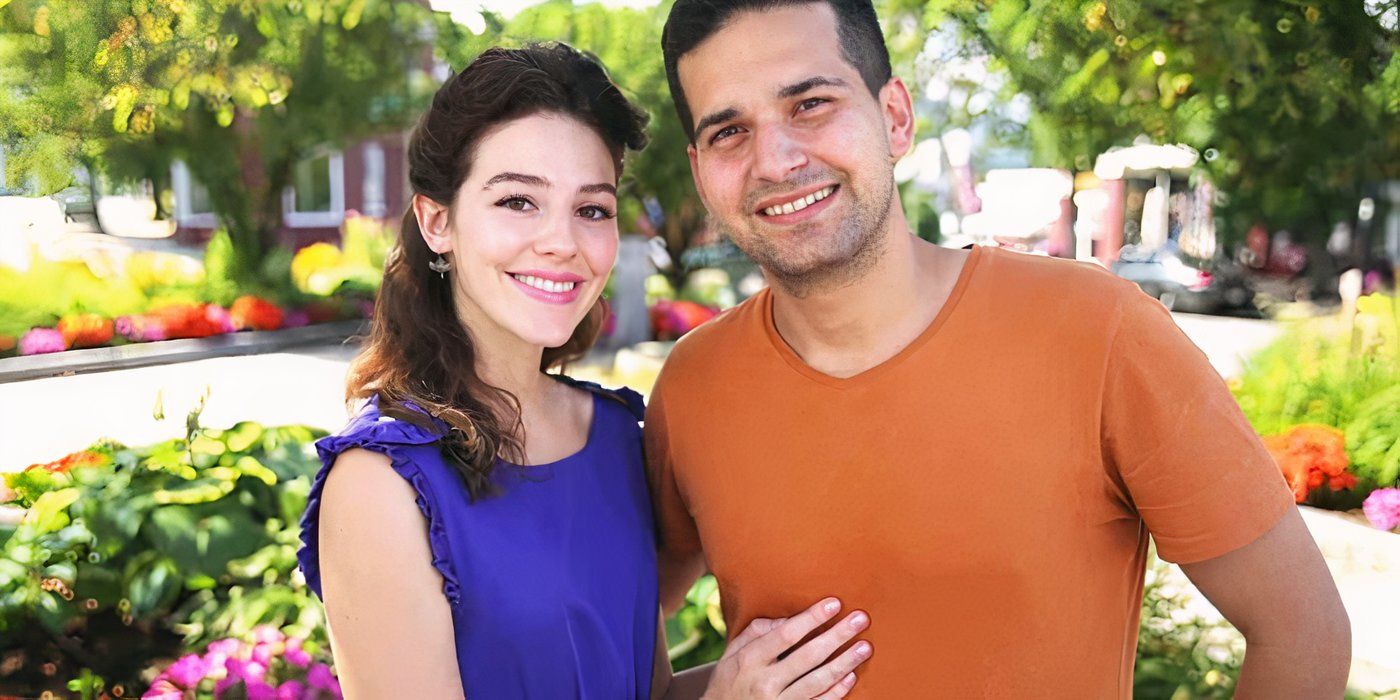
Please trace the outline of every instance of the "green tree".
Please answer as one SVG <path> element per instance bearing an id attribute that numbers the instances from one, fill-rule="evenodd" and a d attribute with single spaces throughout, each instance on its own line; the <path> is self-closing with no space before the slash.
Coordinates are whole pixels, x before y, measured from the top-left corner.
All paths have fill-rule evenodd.
<path id="1" fill-rule="evenodd" d="M 972 51 L 982 53 L 1011 77 L 1007 92 L 1028 96 L 1033 109 L 1028 129 L 1038 163 L 1087 170 L 1098 153 L 1144 134 L 1159 143 L 1181 142 L 1205 153 L 1204 169 L 1228 199 L 1220 211 L 1225 234 L 1237 236 L 1255 222 L 1292 229 L 1315 240 L 1326 235 L 1331 223 L 1351 216 L 1366 184 L 1399 176 L 1400 63 L 1396 58 L 1395 2 L 1289 0 L 1271 3 L 1231 0 L 1219 2 L 1054 0 L 931 0 L 924 6 L 923 25 L 929 29 L 956 22 Z"/>
<path id="2" fill-rule="evenodd" d="M 97 0 L 82 2 L 45 0 L 0 0 L 0 138 L 7 148 L 10 181 L 34 176 L 44 192 L 67 186 L 73 167 L 81 164 L 119 181 L 152 177 L 158 183 L 174 159 L 183 159 L 196 179 L 208 188 L 213 209 L 228 230 L 237 253 L 236 270 L 249 273 L 272 247 L 282 220 L 281 192 L 291 181 L 294 165 L 324 147 L 341 147 L 374 134 L 402 128 L 421 108 L 432 86 L 422 70 L 434 40 L 466 45 L 484 41 L 418 3 L 371 0 Z"/>

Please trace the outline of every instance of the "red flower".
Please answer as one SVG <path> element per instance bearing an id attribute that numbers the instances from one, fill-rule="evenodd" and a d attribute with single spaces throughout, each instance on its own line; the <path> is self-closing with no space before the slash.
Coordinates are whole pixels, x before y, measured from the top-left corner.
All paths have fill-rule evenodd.
<path id="1" fill-rule="evenodd" d="M 105 346 L 110 342 L 113 336 L 113 324 L 111 320 L 95 314 L 80 313 L 65 316 L 60 319 L 57 326 L 68 348 L 88 348 Z"/>
<path id="2" fill-rule="evenodd" d="M 36 469 L 42 469 L 51 473 L 66 473 L 75 467 L 98 466 L 105 466 L 111 462 L 105 454 L 88 450 L 73 453 L 53 462 L 42 464 L 34 464 L 27 467 L 25 471 Z"/>
<path id="3" fill-rule="evenodd" d="M 262 331 L 280 329 L 283 324 L 283 311 L 271 302 L 249 295 L 236 299 L 229 310 L 235 327 L 240 330 L 249 329 Z"/>
<path id="4" fill-rule="evenodd" d="M 1263 442 L 1279 466 L 1298 503 L 1304 502 L 1311 491 L 1326 485 L 1334 491 L 1352 488 L 1356 485 L 1356 477 L 1347 471 L 1349 461 L 1345 449 L 1345 434 L 1338 429 L 1323 425 L 1304 424 L 1295 426 L 1282 434 L 1264 437 Z"/>

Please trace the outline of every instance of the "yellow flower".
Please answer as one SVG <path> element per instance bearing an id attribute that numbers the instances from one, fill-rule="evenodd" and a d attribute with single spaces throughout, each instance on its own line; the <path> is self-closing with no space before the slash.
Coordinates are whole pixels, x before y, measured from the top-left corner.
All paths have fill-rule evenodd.
<path id="1" fill-rule="evenodd" d="M 310 245 L 301 249 L 294 255 L 291 265 L 291 276 L 296 286 L 303 292 L 308 292 L 311 279 L 316 273 L 335 268 L 343 263 L 341 250 L 332 244 L 322 242 Z"/>

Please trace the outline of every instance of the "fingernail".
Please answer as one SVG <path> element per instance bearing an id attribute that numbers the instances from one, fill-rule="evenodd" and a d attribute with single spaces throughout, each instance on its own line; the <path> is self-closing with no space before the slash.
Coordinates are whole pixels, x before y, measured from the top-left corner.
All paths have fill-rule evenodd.
<path id="1" fill-rule="evenodd" d="M 855 653 L 860 656 L 864 657 L 869 655 L 871 651 L 871 646 L 868 642 L 862 641 L 855 646 Z"/>
<path id="2" fill-rule="evenodd" d="M 861 612 L 856 612 L 850 619 L 851 626 L 858 628 L 863 628 L 868 623 L 869 619 L 865 613 Z"/>
<path id="3" fill-rule="evenodd" d="M 835 614 L 840 608 L 840 604 L 839 600 L 832 598 L 823 603 L 823 610 L 829 614 Z"/>

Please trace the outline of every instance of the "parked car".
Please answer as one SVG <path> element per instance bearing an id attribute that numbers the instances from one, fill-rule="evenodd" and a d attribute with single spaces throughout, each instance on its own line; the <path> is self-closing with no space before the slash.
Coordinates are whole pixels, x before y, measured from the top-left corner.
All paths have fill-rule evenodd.
<path id="1" fill-rule="evenodd" d="M 1131 245 L 1124 247 L 1110 268 L 1115 274 L 1137 284 L 1146 293 L 1158 299 L 1171 310 L 1191 313 L 1212 314 L 1231 312 L 1252 311 L 1253 292 L 1238 265 L 1224 260 L 1213 262 L 1209 269 L 1201 269 L 1183 260 L 1174 245 L 1170 244 L 1150 250 Z"/>

